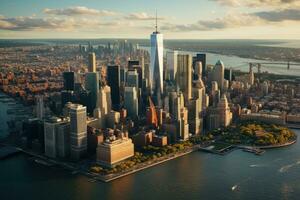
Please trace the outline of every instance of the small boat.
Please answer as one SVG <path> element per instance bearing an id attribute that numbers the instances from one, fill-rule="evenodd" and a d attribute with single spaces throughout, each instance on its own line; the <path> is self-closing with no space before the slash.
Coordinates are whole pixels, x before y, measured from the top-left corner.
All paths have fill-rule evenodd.
<path id="1" fill-rule="evenodd" d="M 237 185 L 233 185 L 235 186 L 232 186 L 231 190 L 234 191 L 237 187 Z"/>

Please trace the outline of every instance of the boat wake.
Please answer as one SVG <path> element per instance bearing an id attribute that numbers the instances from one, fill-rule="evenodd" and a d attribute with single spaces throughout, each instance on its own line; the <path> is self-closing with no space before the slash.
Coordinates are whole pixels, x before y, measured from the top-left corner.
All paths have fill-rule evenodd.
<path id="1" fill-rule="evenodd" d="M 249 177 L 244 180 L 240 182 L 235 185 L 232 186 L 231 189 L 233 191 L 237 189 L 239 185 L 240 186 L 242 183 L 246 182 L 252 178 L 250 177 Z"/>
<path id="2" fill-rule="evenodd" d="M 280 173 L 284 173 L 290 171 L 288 170 L 298 165 L 300 165 L 300 160 L 296 162 L 288 165 L 282 166 L 279 170 Z"/>
<path id="3" fill-rule="evenodd" d="M 253 164 L 249 166 L 252 168 L 257 167 L 265 167 L 265 165 L 259 164 Z"/>

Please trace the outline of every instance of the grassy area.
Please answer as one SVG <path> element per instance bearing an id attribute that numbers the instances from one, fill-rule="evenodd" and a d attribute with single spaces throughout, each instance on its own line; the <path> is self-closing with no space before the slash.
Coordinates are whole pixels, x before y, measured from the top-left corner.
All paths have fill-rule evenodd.
<path id="1" fill-rule="evenodd" d="M 172 154 L 178 153 L 188 149 L 189 148 L 193 145 L 190 141 L 186 141 L 184 142 L 169 145 L 162 147 L 156 147 L 149 145 L 142 148 L 135 152 L 135 155 L 129 159 L 124 161 L 117 165 L 112 168 L 106 168 L 102 167 L 99 165 L 94 165 L 90 167 L 90 171 L 96 173 L 103 175 L 118 173 L 128 170 L 139 164 L 145 163 L 150 161 L 150 162 L 162 157 Z"/>
<path id="2" fill-rule="evenodd" d="M 270 145 L 283 144 L 288 142 L 296 138 L 295 133 L 286 127 L 281 126 L 272 124 L 260 123 L 262 122 L 247 121 L 249 122 L 245 122 L 235 125 L 233 125 L 224 129 L 216 130 L 211 133 L 215 136 L 219 136 L 220 140 L 221 141 L 232 144 L 239 144 L 252 145 L 261 146 Z"/>

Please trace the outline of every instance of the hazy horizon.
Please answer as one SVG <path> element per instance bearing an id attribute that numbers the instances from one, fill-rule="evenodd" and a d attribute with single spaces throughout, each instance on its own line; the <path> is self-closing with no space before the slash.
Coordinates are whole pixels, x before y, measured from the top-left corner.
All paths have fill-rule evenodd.
<path id="1" fill-rule="evenodd" d="M 294 39 L 300 40 L 300 1 L 296 0 L 263 0 L 187 0 L 183 2 L 179 0 L 167 1 L 154 0 L 150 2 L 145 0 L 133 0 L 129 1 L 111 0 L 105 0 L 101 1 L 93 0 L 88 1 L 78 0 L 57 1 L 57 0 L 40 2 L 36 0 L 30 0 L 26 1 L 18 0 L 13 1 L 2 0 L 0 11 L 0 38 L 5 39 L 76 39 L 111 38 L 146 39 L 155 30 L 155 14 L 157 9 L 158 15 L 158 27 L 166 39 Z"/>

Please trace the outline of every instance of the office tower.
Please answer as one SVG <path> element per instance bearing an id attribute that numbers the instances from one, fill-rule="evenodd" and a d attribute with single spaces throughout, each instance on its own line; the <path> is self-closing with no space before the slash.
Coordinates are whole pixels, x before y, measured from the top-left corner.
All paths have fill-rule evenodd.
<path id="1" fill-rule="evenodd" d="M 70 112 L 70 132 L 71 158 L 74 160 L 78 160 L 86 153 L 87 147 L 87 133 L 86 112 L 86 107 L 83 106 L 79 104 L 70 104 Z"/>
<path id="2" fill-rule="evenodd" d="M 176 124 L 177 126 L 177 138 L 181 140 L 187 140 L 189 137 L 189 132 L 188 115 L 188 111 L 186 107 L 184 107 L 180 109 L 180 118 L 177 122 Z"/>
<path id="3" fill-rule="evenodd" d="M 194 64 L 196 64 L 196 62 L 201 62 L 202 66 L 202 78 L 206 75 L 207 71 L 206 64 L 206 54 L 200 54 L 200 53 L 195 56 L 197 57 L 194 57 Z"/>
<path id="4" fill-rule="evenodd" d="M 139 104 L 137 92 L 137 87 L 125 87 L 124 100 L 124 105 L 125 109 L 127 109 L 128 116 L 129 116 L 133 119 L 137 117 L 138 115 L 138 108 Z"/>
<path id="5" fill-rule="evenodd" d="M 191 100 L 192 94 L 192 59 L 191 55 L 187 55 L 178 55 L 177 61 L 178 61 L 176 80 L 177 85 L 183 93 L 184 95 L 185 100 L 187 103 L 190 98 Z"/>
<path id="6" fill-rule="evenodd" d="M 126 69 L 123 65 L 121 68 L 120 66 L 120 84 L 122 84 L 122 85 L 126 82 L 126 78 L 127 68 Z"/>
<path id="7" fill-rule="evenodd" d="M 101 114 L 102 115 L 104 116 L 105 115 L 109 113 L 110 113 L 111 109 L 111 89 L 110 87 L 106 85 L 107 86 L 102 86 L 99 91 L 99 103 L 98 107 L 100 108 Z"/>
<path id="8" fill-rule="evenodd" d="M 64 90 L 74 90 L 75 84 L 75 73 L 73 72 L 63 72 L 64 88 Z"/>
<path id="9" fill-rule="evenodd" d="M 220 121 L 220 126 L 225 127 L 229 126 L 232 121 L 232 114 L 228 105 L 228 103 L 226 95 L 224 94 L 220 100 L 218 104 L 219 113 Z"/>
<path id="10" fill-rule="evenodd" d="M 224 78 L 229 81 L 232 81 L 232 69 L 225 69 L 224 72 Z"/>
<path id="11" fill-rule="evenodd" d="M 136 70 L 138 75 L 138 88 L 142 89 L 143 87 L 143 81 L 145 76 L 144 75 L 144 69 L 140 66 L 142 65 L 134 65 L 133 67 L 132 65 L 132 70 Z"/>
<path id="12" fill-rule="evenodd" d="M 264 95 L 268 95 L 269 91 L 269 86 L 267 81 L 264 81 L 262 84 L 262 90 Z"/>
<path id="13" fill-rule="evenodd" d="M 202 63 L 201 61 L 197 61 L 195 62 L 194 73 L 194 80 L 197 80 L 202 78 L 202 72 L 203 66 L 202 68 Z"/>
<path id="14" fill-rule="evenodd" d="M 157 23 L 156 25 L 156 31 L 151 34 L 151 39 L 150 37 L 151 43 L 150 66 L 150 75 L 152 92 L 154 97 L 155 97 L 155 101 L 157 106 L 163 106 L 160 104 L 162 104 L 161 100 L 163 92 L 163 34 L 159 33 L 157 30 Z"/>
<path id="15" fill-rule="evenodd" d="M 249 75 L 249 84 L 252 86 L 254 83 L 255 78 L 254 73 L 252 68 L 250 68 Z"/>
<path id="16" fill-rule="evenodd" d="M 96 72 L 96 57 L 94 51 L 93 53 L 89 53 L 88 58 L 88 72 Z"/>
<path id="17" fill-rule="evenodd" d="M 44 121 L 44 130 L 45 150 L 45 154 L 46 156 L 54 158 L 59 157 L 67 157 L 69 152 L 69 129 L 70 125 L 68 121 L 64 121 L 60 118 L 56 117 L 52 117 L 47 119 Z"/>
<path id="18" fill-rule="evenodd" d="M 176 51 L 169 51 L 166 56 L 167 60 L 167 64 L 166 77 L 167 80 L 175 81 L 176 77 L 177 69 L 177 58 L 178 52 Z"/>
<path id="19" fill-rule="evenodd" d="M 212 77 L 212 81 L 216 81 L 218 84 L 218 88 L 219 86 L 220 90 L 223 90 L 224 80 L 224 70 L 225 68 L 223 62 L 219 60 L 216 64 L 214 68 L 213 67 Z"/>
<path id="20" fill-rule="evenodd" d="M 114 66 L 108 66 L 107 69 L 107 83 L 109 87 L 110 85 L 111 91 L 111 97 L 112 105 L 112 109 L 117 110 L 119 110 L 120 106 L 120 66 L 116 65 L 112 65 Z"/>
<path id="21" fill-rule="evenodd" d="M 44 103 L 43 96 L 40 96 L 40 95 L 36 97 L 36 115 L 38 119 L 43 120 L 44 116 L 45 116 L 45 112 Z"/>
<path id="22" fill-rule="evenodd" d="M 58 157 L 65 158 L 69 156 L 70 152 L 70 123 L 69 121 L 65 121 L 58 125 L 57 130 L 57 149 Z"/>
<path id="23" fill-rule="evenodd" d="M 98 95 L 99 87 L 99 74 L 96 72 L 88 72 L 87 74 L 86 72 L 85 83 L 85 87 L 89 92 L 90 90 L 90 105 L 87 105 L 87 109 L 88 113 L 93 113 L 93 110 L 96 108 L 99 101 Z"/>
<path id="24" fill-rule="evenodd" d="M 188 111 L 188 115 L 189 129 L 191 133 L 197 135 L 201 133 L 202 132 L 201 127 L 201 121 L 200 117 L 202 109 L 202 103 L 200 98 L 196 98 L 189 101 Z"/>
<path id="25" fill-rule="evenodd" d="M 126 86 L 131 87 L 135 87 L 139 88 L 139 77 L 137 71 L 134 69 L 132 70 L 127 71 L 127 77 Z"/>

